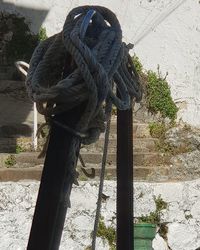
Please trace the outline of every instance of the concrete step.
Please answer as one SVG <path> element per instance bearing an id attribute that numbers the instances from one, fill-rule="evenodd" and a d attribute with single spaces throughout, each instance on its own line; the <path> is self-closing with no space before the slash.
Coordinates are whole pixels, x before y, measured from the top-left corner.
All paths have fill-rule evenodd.
<path id="1" fill-rule="evenodd" d="M 20 146 L 24 144 L 26 150 L 32 150 L 31 143 L 32 145 L 32 124 L 28 123 L 23 123 L 21 124 L 7 124 L 0 126 L 0 152 L 7 152 L 14 153 L 17 145 L 21 145 Z M 155 145 L 156 139 L 151 138 L 149 131 L 148 124 L 144 124 L 134 123 L 133 126 L 134 149 L 134 151 L 140 151 L 144 152 L 147 151 L 149 152 L 155 150 Z M 109 147 L 111 151 L 115 151 L 114 149 L 116 145 L 116 137 L 117 137 L 115 129 L 116 123 L 112 122 L 111 131 Z M 99 139 L 96 143 L 91 145 L 87 148 L 93 151 L 95 149 L 103 151 L 102 150 L 104 142 L 104 134 L 102 134 Z"/>
<path id="2" fill-rule="evenodd" d="M 148 123 L 135 122 L 133 120 L 133 135 L 135 135 L 135 137 L 143 138 L 146 137 L 150 137 L 149 128 L 149 127 Z M 112 134 L 112 132 L 116 133 L 117 129 L 117 124 L 115 119 L 113 119 L 111 123 L 111 125 L 110 130 Z"/>
<path id="3" fill-rule="evenodd" d="M 161 154 L 152 152 L 151 153 L 147 152 L 144 153 L 140 152 L 134 152 L 133 157 L 134 165 L 152 165 L 156 164 L 158 165 L 166 163 L 168 159 L 167 157 Z M 81 154 L 85 162 L 90 163 L 98 164 L 101 162 L 102 158 L 102 154 L 93 152 L 92 153 L 88 152 L 89 153 L 85 152 Z M 108 153 L 107 158 L 107 163 L 110 164 L 115 164 L 116 162 L 116 153 Z"/>
<path id="4" fill-rule="evenodd" d="M 150 131 L 149 132 L 149 127 L 148 123 L 137 123 L 139 122 L 135 123 L 133 121 L 133 137 L 136 138 L 151 138 Z M 110 132 L 110 138 L 116 138 L 116 132 L 117 132 L 116 128 L 117 126 L 116 121 L 113 120 L 111 123 Z M 104 138 L 104 134 L 101 134 L 100 139 Z"/>
<path id="5" fill-rule="evenodd" d="M 30 180 L 40 180 L 41 178 L 42 168 L 40 167 L 33 167 L 35 168 L 30 168 L 18 169 L 14 168 L 0 169 L 0 181 L 17 181 L 29 179 Z"/>
<path id="6" fill-rule="evenodd" d="M 28 168 L 19 169 L 15 168 L 6 168 L 0 169 L 0 181 L 18 181 L 27 179 L 32 180 L 36 180 L 40 181 L 43 167 L 39 166 L 38 167 Z M 109 167 L 106 171 L 105 178 L 108 179 L 114 179 L 116 176 L 115 171 L 116 173 L 116 168 L 112 167 Z M 78 180 L 88 180 L 88 176 L 87 178 L 79 168 L 79 176 Z M 97 179 L 99 177 L 100 169 L 101 168 L 95 168 L 95 173 Z M 90 170 L 91 169 L 87 169 L 88 173 Z"/>
<path id="7" fill-rule="evenodd" d="M 20 168 L 29 167 L 33 167 L 40 164 L 43 164 L 44 160 L 43 158 L 41 159 L 38 158 L 38 153 L 36 152 L 21 152 L 23 153 L 16 154 L 12 154 L 11 159 L 9 158 L 11 155 L 9 154 L 0 153 L 0 164 L 1 164 L 0 168 L 3 167 L 11 167 Z M 169 162 L 167 156 L 157 153 L 147 153 L 135 152 L 133 156 L 135 166 L 149 166 L 166 164 Z M 102 160 L 102 154 L 98 152 L 83 152 L 85 153 L 81 153 L 83 159 L 85 163 L 96 164 L 100 164 Z M 107 164 L 111 165 L 115 165 L 116 163 L 116 153 L 108 153 L 107 158 Z"/>
<path id="8" fill-rule="evenodd" d="M 31 168 L 1 168 L 0 171 L 0 181 L 16 181 L 28 179 L 33 180 L 40 180 L 43 168 L 41 165 L 40 166 L 36 166 Z M 167 167 L 162 167 L 159 166 L 151 168 L 145 167 L 135 167 L 133 171 L 133 176 L 135 181 L 149 181 L 153 180 L 154 181 L 168 181 L 170 180 L 168 174 L 169 171 Z M 113 165 L 106 167 L 105 175 L 105 179 L 116 179 L 116 167 Z M 84 175 L 79 166 L 78 165 L 77 170 L 79 173 L 78 181 L 85 180 L 89 180 L 89 178 Z M 95 179 L 99 180 L 100 173 L 101 169 L 98 165 L 92 165 L 92 166 L 95 170 Z M 90 173 L 90 166 L 86 167 L 86 171 Z M 159 171 L 159 175 L 155 174 Z"/>
<path id="9" fill-rule="evenodd" d="M 0 181 L 16 181 L 28 179 L 33 180 L 39 180 L 41 179 L 42 169 L 44 168 L 37 166 L 39 167 L 27 168 L 20 169 L 12 168 L 4 169 L 0 169 Z M 116 179 L 116 168 L 113 166 L 106 168 L 105 177 L 105 179 Z M 80 169 L 78 170 L 79 174 L 78 180 L 89 180 L 89 178 L 85 176 L 81 170 Z M 99 178 L 100 173 L 100 169 L 99 167 L 95 167 L 95 179 Z M 88 173 L 90 170 L 91 169 L 87 169 Z"/>
<path id="10" fill-rule="evenodd" d="M 25 83 L 21 81 L 7 80 L 0 80 L 0 93 L 4 92 L 8 92 L 24 89 L 25 91 L 26 87 L 25 89 Z M 3 72 L 6 73 L 8 72 Z M 1 72 L 2 74 L 2 71 Z"/>
<path id="11" fill-rule="evenodd" d="M 165 165 L 161 166 L 145 166 L 147 167 L 141 166 L 134 166 L 133 170 L 133 174 L 134 180 L 141 180 L 139 181 L 145 180 L 152 181 L 150 180 L 159 181 L 165 181 L 169 179 L 169 169 L 168 165 Z M 108 179 L 116 179 L 116 166 L 114 165 L 106 165 L 105 178 Z M 91 171 L 91 168 L 94 168 L 95 170 L 96 177 L 100 177 L 101 167 L 99 164 L 93 165 L 95 164 L 87 164 L 86 168 L 85 168 L 88 173 L 92 172 Z M 85 177 L 86 178 L 82 172 L 79 165 L 77 167 L 77 171 L 78 169 L 80 179 Z M 159 172 L 159 176 L 158 174 Z"/>
<path id="12" fill-rule="evenodd" d="M 13 95 L 3 94 L 0 93 L 0 126 L 9 126 L 11 132 L 13 128 L 14 125 L 14 129 L 21 124 L 25 124 L 28 125 L 32 132 L 33 122 L 33 103 L 27 98 L 25 99 L 23 93 L 22 95 L 17 91 L 11 94 Z M 38 116 L 38 123 L 42 123 L 44 120 L 43 116 L 39 115 Z M 3 137 L 3 135 L 0 136 Z"/>
<path id="13" fill-rule="evenodd" d="M 14 122 L 6 124 L 0 126 L 0 136 L 1 138 L 5 137 L 16 138 L 20 136 L 27 136 L 25 137 L 31 136 L 32 131 L 33 127 L 33 124 L 30 123 L 30 121 L 27 123 L 14 123 Z M 149 129 L 148 124 L 142 123 L 133 123 L 133 137 L 136 138 L 151 138 L 151 136 L 149 132 Z M 116 138 L 116 123 L 114 122 L 111 123 L 110 137 L 111 139 Z M 100 134 L 100 139 L 102 139 L 104 138 L 104 134 Z M 41 118 L 40 120 L 41 124 L 43 121 Z"/>
<path id="14" fill-rule="evenodd" d="M 15 145 L 15 146 L 20 144 L 22 143 L 27 144 L 25 143 L 31 144 L 32 142 L 32 138 L 30 137 L 20 137 L 16 138 L 8 137 L 0 137 L 0 147 L 2 147 L 6 145 L 7 146 L 11 146 L 11 147 Z"/>
<path id="15" fill-rule="evenodd" d="M 156 143 L 158 140 L 159 139 L 151 138 L 134 138 L 133 141 L 133 148 L 134 152 L 149 152 L 156 151 Z M 98 151 L 103 152 L 104 141 L 103 137 L 102 139 L 100 139 L 95 143 L 88 146 L 85 146 L 83 147 L 93 152 L 94 151 Z M 116 149 L 117 143 L 116 139 L 111 138 L 109 141 L 109 151 L 112 152 L 116 152 Z"/>
<path id="16" fill-rule="evenodd" d="M 154 165 L 153 167 L 151 166 L 135 166 L 134 169 L 134 180 L 139 181 L 150 181 L 159 182 L 168 181 L 170 180 L 169 175 L 169 166 L 167 165 L 158 166 Z"/>
<path id="17" fill-rule="evenodd" d="M 8 145 L 4 144 L 6 145 L 0 145 L 0 153 L 16 153 L 16 145 L 12 144 L 14 145 Z"/>
<path id="18" fill-rule="evenodd" d="M 44 163 L 44 159 L 38 158 L 38 153 L 36 152 L 23 152 L 18 154 L 0 153 L 0 169 L 3 168 L 31 168 L 37 166 L 35 165 L 40 165 Z"/>
<path id="19" fill-rule="evenodd" d="M 29 152 L 33 151 L 33 148 L 32 137 L 19 137 L 15 138 L 9 137 L 0 137 L 0 153 L 16 153 L 17 148 L 19 148 L 19 147 L 24 151 Z M 41 145 L 43 145 L 43 139 L 39 138 L 38 141 L 38 148 L 41 148 Z"/>

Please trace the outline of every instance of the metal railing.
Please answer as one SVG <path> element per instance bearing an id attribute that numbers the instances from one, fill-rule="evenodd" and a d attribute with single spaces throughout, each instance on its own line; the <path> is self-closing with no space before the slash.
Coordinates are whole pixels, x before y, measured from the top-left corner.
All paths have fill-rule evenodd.
<path id="1" fill-rule="evenodd" d="M 33 114 L 34 112 L 33 117 L 33 139 L 32 141 L 34 150 L 37 150 L 38 143 L 37 138 L 37 132 L 38 126 L 37 121 L 38 123 L 37 115 L 37 111 L 36 104 L 34 101 L 33 106 Z M 20 72 L 26 77 L 27 75 L 27 71 L 29 67 L 29 64 L 23 61 L 19 61 L 15 62 L 15 65 Z"/>

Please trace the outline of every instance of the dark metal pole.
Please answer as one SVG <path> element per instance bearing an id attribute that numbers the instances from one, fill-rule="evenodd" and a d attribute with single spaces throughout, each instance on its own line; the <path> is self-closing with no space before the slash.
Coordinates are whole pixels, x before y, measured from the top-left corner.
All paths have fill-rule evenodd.
<path id="1" fill-rule="evenodd" d="M 130 110 L 122 111 L 118 110 L 117 113 L 117 250 L 133 250 L 133 130 L 132 109 L 128 109 Z"/>
<path id="2" fill-rule="evenodd" d="M 66 214 L 67 210 L 66 191 L 71 190 L 72 180 L 68 179 L 69 174 L 67 169 L 67 165 L 69 155 L 69 151 L 73 138 L 73 136 L 61 128 L 53 124 L 52 128 L 49 145 L 44 165 L 40 187 L 36 206 L 33 221 L 28 245 L 27 250 L 55 250 L 59 249 L 60 242 Z M 79 107 L 69 112 L 63 114 L 59 116 L 56 116 L 56 120 L 64 123 L 69 126 L 74 127 L 80 117 L 82 109 Z M 77 148 L 77 156 L 79 152 L 79 148 Z M 67 179 L 69 183 L 65 183 Z"/>
<path id="3" fill-rule="evenodd" d="M 69 157 L 69 152 L 74 136 L 59 126 L 58 126 L 53 123 L 51 129 L 50 138 L 45 161 L 35 210 L 27 250 L 58 250 L 59 248 L 61 238 L 67 209 L 68 200 L 65 199 L 71 194 L 70 193 L 73 180 L 69 178 L 70 176 L 67 164 Z M 54 117 L 55 120 L 72 128 L 74 128 L 81 116 L 86 105 L 82 105 L 76 107 L 69 111 L 61 114 Z M 77 160 L 72 164 L 76 165 L 80 148 L 80 143 L 76 150 Z M 65 75 L 67 75 L 67 65 L 70 65 L 70 60 L 66 65 Z"/>

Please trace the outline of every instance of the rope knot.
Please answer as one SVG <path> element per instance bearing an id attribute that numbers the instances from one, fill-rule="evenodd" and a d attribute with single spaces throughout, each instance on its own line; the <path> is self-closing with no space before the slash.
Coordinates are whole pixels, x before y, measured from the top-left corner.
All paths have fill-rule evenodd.
<path id="1" fill-rule="evenodd" d="M 139 83 L 137 74 L 131 61 L 128 51 L 130 47 L 122 42 L 122 33 L 120 25 L 114 13 L 104 7 L 96 6 L 84 6 L 73 9 L 68 15 L 62 31 L 40 43 L 35 50 L 31 59 L 26 84 L 28 92 L 32 100 L 36 102 L 38 111 L 45 116 L 50 117 L 68 110 L 84 102 L 87 104 L 83 114 L 80 119 L 75 130 L 81 132 L 86 132 L 90 135 L 84 143 L 94 142 L 104 130 L 104 125 L 106 113 L 105 107 L 109 101 L 120 109 L 129 109 L 133 96 L 138 102 L 141 98 L 141 87 Z M 69 63 L 66 76 L 62 73 L 66 63 L 66 59 Z M 119 93 L 119 97 L 116 96 L 116 89 Z"/>

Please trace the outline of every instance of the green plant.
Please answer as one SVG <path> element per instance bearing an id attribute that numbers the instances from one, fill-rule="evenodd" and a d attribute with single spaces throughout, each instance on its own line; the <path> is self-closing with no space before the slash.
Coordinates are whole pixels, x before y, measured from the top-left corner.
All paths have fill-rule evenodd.
<path id="1" fill-rule="evenodd" d="M 151 122 L 149 125 L 149 127 L 150 135 L 155 138 L 164 138 L 165 134 L 166 130 L 167 132 L 167 128 L 165 124 L 166 123 L 160 122 Z"/>
<path id="2" fill-rule="evenodd" d="M 105 180 L 115 180 L 115 177 L 112 175 L 114 174 L 108 173 L 105 175 Z"/>
<path id="3" fill-rule="evenodd" d="M 166 153 L 169 155 L 176 155 L 185 153 L 193 151 L 192 150 L 192 148 L 191 143 L 186 141 L 185 143 L 178 146 L 178 147 L 173 145 L 168 141 L 166 139 L 165 134 L 167 130 L 175 126 L 173 122 L 167 125 L 163 122 L 153 122 L 149 124 L 149 128 L 150 134 L 153 138 L 158 138 L 158 141 L 155 141 L 156 150 L 162 153 Z M 183 128 L 183 131 L 187 132 L 190 129 L 189 126 Z"/>
<path id="4" fill-rule="evenodd" d="M 161 217 L 163 213 L 162 211 L 166 209 L 167 209 L 168 205 L 161 197 L 161 195 L 160 195 L 157 197 L 153 196 L 156 207 L 155 211 L 151 212 L 150 213 L 150 214 L 145 216 L 143 215 L 138 219 L 138 223 L 148 223 L 155 224 L 159 225 L 161 220 Z"/>
<path id="5" fill-rule="evenodd" d="M 164 140 L 160 140 L 156 142 L 155 143 L 156 148 L 159 152 L 164 153 L 170 153 L 172 155 L 175 150 L 175 149 L 174 147 L 170 145 L 170 143 L 164 141 Z"/>
<path id="6" fill-rule="evenodd" d="M 86 177 L 86 176 L 82 174 L 78 176 L 80 177 L 78 178 L 80 182 L 81 181 L 88 181 L 88 177 Z"/>
<path id="7" fill-rule="evenodd" d="M 14 155 L 9 155 L 5 161 L 5 166 L 6 164 L 9 168 L 10 167 L 16 164 L 16 159 Z"/>
<path id="8" fill-rule="evenodd" d="M 166 223 L 160 223 L 158 232 L 161 237 L 167 242 L 168 238 L 167 237 L 168 230 L 168 227 Z"/>
<path id="9" fill-rule="evenodd" d="M 194 217 L 190 214 L 189 215 L 185 215 L 186 220 L 188 220 Z"/>
<path id="10" fill-rule="evenodd" d="M 190 211 L 191 210 L 184 210 L 185 218 L 187 220 L 194 218 L 193 217 Z"/>
<path id="11" fill-rule="evenodd" d="M 134 56 L 132 58 L 133 63 L 138 74 L 140 75 L 142 73 L 143 69 L 143 67 L 140 61 L 139 60 L 139 59 L 136 55 L 135 53 Z"/>
<path id="12" fill-rule="evenodd" d="M 92 250 L 92 247 L 90 246 L 88 246 L 84 249 L 87 250 Z"/>
<path id="13" fill-rule="evenodd" d="M 142 198 L 144 195 L 145 194 L 141 191 L 138 197 L 138 199 Z"/>
<path id="14" fill-rule="evenodd" d="M 160 194 L 158 197 L 154 196 L 154 201 L 156 205 L 156 209 L 159 213 L 160 212 L 163 210 L 167 209 L 168 206 L 167 202 L 165 202 L 162 198 Z"/>
<path id="15" fill-rule="evenodd" d="M 116 232 L 114 228 L 110 226 L 108 227 L 107 228 L 104 222 L 102 217 L 101 216 L 99 223 L 97 234 L 97 236 L 108 241 L 110 248 L 110 250 L 114 250 L 116 247 Z"/>
<path id="16" fill-rule="evenodd" d="M 191 152 L 193 150 L 190 144 L 191 143 L 184 144 L 186 145 L 181 145 L 177 147 L 174 146 L 170 144 L 170 143 L 163 140 L 159 140 L 159 141 L 155 143 L 156 147 L 157 150 L 162 153 L 167 153 L 174 156 L 180 154 Z"/>
<path id="17" fill-rule="evenodd" d="M 165 154 L 166 153 L 169 155 L 176 155 L 185 153 L 190 152 L 192 151 L 192 147 L 190 142 L 189 141 L 184 143 L 184 144 L 179 145 L 178 147 L 173 145 L 168 141 L 167 142 L 165 134 L 167 130 L 175 126 L 173 125 L 175 124 L 171 123 L 167 125 L 163 122 L 153 122 L 149 124 L 149 128 L 150 134 L 153 138 L 158 138 L 158 140 L 154 142 L 157 150 L 158 151 Z M 187 132 L 186 129 L 188 130 L 189 129 L 188 127 L 184 127 L 183 130 Z"/>
<path id="18" fill-rule="evenodd" d="M 174 121 L 177 115 L 177 113 L 178 109 L 173 100 L 171 96 L 171 92 L 168 84 L 165 78 L 163 78 L 152 71 L 148 71 L 147 74 L 147 83 L 146 87 L 147 95 L 147 107 L 149 111 L 156 114 L 156 113 L 160 112 L 161 116 L 164 118 L 168 118 L 172 121 Z"/>
<path id="19" fill-rule="evenodd" d="M 20 145 L 16 145 L 15 153 L 18 154 L 22 152 L 24 152 L 24 150 Z"/>
<path id="20" fill-rule="evenodd" d="M 112 116 L 116 116 L 117 114 L 117 110 L 116 106 L 113 105 L 112 108 L 112 114 L 111 112 Z"/>
<path id="21" fill-rule="evenodd" d="M 162 118 L 168 118 L 172 121 L 174 121 L 175 120 L 177 115 L 178 109 L 171 96 L 171 93 L 170 88 L 166 80 L 166 77 L 162 77 L 159 71 L 159 65 L 158 68 L 158 73 L 156 73 L 150 70 L 151 71 L 145 71 L 139 59 L 135 54 L 132 58 L 133 62 L 134 65 L 140 77 L 140 82 L 143 87 L 143 96 L 144 96 L 143 100 L 144 104 L 148 111 L 154 114 L 160 114 Z"/>
<path id="22" fill-rule="evenodd" d="M 43 41 L 47 39 L 48 38 L 46 32 L 46 28 L 42 27 L 41 27 L 38 34 L 38 39 L 39 41 Z"/>

